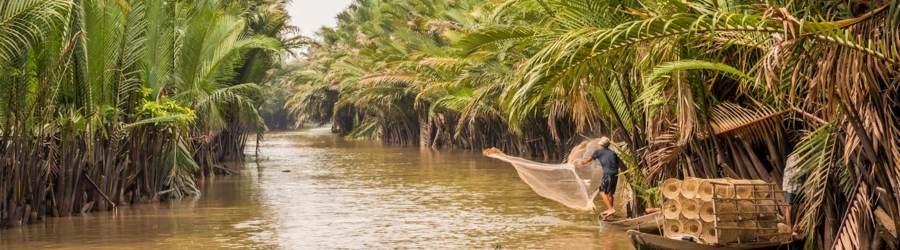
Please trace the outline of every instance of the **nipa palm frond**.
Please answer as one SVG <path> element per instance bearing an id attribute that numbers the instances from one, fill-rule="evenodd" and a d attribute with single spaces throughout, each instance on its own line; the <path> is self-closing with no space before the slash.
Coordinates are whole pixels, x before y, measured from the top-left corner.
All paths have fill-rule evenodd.
<path id="1" fill-rule="evenodd" d="M 496 47 L 503 46 L 525 40 L 534 36 L 538 32 L 528 27 L 515 26 L 517 27 L 491 27 L 478 30 L 468 34 L 454 44 L 454 47 L 460 49 L 462 55 L 469 55 L 479 50 L 490 47 Z"/>
<path id="2" fill-rule="evenodd" d="M 416 79 L 416 75 L 413 73 L 386 73 L 382 74 L 375 74 L 367 75 L 359 79 L 359 83 L 365 85 L 375 86 L 380 83 L 406 85 L 410 85 L 415 83 Z"/>
<path id="3" fill-rule="evenodd" d="M 801 196 L 809 202 L 801 203 L 798 215 L 803 215 L 797 220 L 799 226 L 806 236 L 807 240 L 807 246 L 814 246 L 817 238 L 816 228 L 821 225 L 824 218 L 824 209 L 831 209 L 826 207 L 826 195 L 830 195 L 830 190 L 834 190 L 833 183 L 837 181 L 836 171 L 842 161 L 836 154 L 837 146 L 837 136 L 833 125 L 827 124 L 820 127 L 803 138 L 791 154 L 799 156 L 797 163 L 800 170 L 799 176 L 806 176 Z"/>
<path id="4" fill-rule="evenodd" d="M 868 185 L 861 181 L 857 186 L 855 193 L 842 219 L 840 228 L 834 240 L 834 244 L 831 249 L 867 249 L 860 244 L 868 244 L 872 240 L 863 238 L 867 235 L 863 233 L 869 226 L 871 221 L 872 211 Z"/>
<path id="5" fill-rule="evenodd" d="M 27 49 L 35 45 L 39 45 L 45 37 L 47 31 L 54 30 L 53 26 L 66 19 L 66 11 L 71 9 L 73 3 L 68 0 L 17 0 L 15 1 L 4 1 L 3 8 L 0 8 L 0 66 L 12 60 L 12 58 L 23 52 L 23 49 Z"/>
<path id="6" fill-rule="evenodd" d="M 771 135 L 772 131 L 776 130 L 782 114 L 789 112 L 790 110 L 777 111 L 765 106 L 762 106 L 755 109 L 749 109 L 733 103 L 728 102 L 724 102 L 713 106 L 710 110 L 710 123 L 715 134 L 719 135 L 731 132 L 739 135 L 743 138 L 751 141 L 764 138 Z"/>

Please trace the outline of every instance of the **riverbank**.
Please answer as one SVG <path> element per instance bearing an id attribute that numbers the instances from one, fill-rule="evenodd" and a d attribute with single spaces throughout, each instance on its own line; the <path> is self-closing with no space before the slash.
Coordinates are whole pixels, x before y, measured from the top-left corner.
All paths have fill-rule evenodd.
<path id="1" fill-rule="evenodd" d="M 324 248 L 492 248 L 497 245 L 507 248 L 631 249 L 623 234 L 614 232 L 597 233 L 596 215 L 573 211 L 536 195 L 519 179 L 512 167 L 482 156 L 478 153 L 461 150 L 433 150 L 414 147 L 388 147 L 369 141 L 348 141 L 330 134 L 328 129 L 314 128 L 295 131 L 270 133 L 261 145 L 261 164 L 249 163 L 239 176 L 220 176 L 197 182 L 203 195 L 160 203 L 120 207 L 118 214 L 102 212 L 79 216 L 47 219 L 45 223 L 0 231 L 0 248 L 34 247 L 83 249 L 87 247 L 115 249 L 148 247 L 181 249 L 202 248 L 307 249 Z"/>
<path id="2" fill-rule="evenodd" d="M 17 0 L 0 3 L 0 78 L 0 229 L 13 228 L 41 221 L 48 217 L 63 217 L 102 211 L 114 211 L 127 204 L 141 204 L 200 194 L 193 180 L 221 171 L 221 162 L 244 161 L 245 143 L 264 128 L 258 105 L 267 94 L 261 85 L 266 73 L 281 61 L 295 39 L 285 1 L 225 1 L 61 0 L 21 1 Z"/>

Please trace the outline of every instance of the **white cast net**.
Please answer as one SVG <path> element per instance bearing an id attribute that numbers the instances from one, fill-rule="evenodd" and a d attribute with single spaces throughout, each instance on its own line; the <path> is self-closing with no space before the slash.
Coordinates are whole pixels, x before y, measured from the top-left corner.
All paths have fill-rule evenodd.
<path id="1" fill-rule="evenodd" d="M 599 148 L 598 139 L 594 139 L 580 144 L 572 149 L 565 163 L 561 164 L 550 164 L 535 162 L 518 157 L 508 156 L 498 149 L 494 148 L 488 149 L 483 152 L 485 156 L 501 160 L 512 164 L 516 169 L 521 179 L 531 187 L 537 194 L 558 202 L 566 206 L 577 210 L 586 211 L 595 210 L 594 199 L 597 194 L 603 173 L 602 168 L 597 160 L 580 167 L 575 167 L 574 161 L 590 157 L 593 152 Z"/>

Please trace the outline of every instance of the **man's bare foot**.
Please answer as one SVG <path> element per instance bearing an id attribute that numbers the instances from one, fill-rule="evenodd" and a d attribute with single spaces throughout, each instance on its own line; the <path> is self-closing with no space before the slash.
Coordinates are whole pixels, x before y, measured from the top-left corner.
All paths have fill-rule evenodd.
<path id="1" fill-rule="evenodd" d="M 605 211 L 600 215 L 605 219 L 606 219 L 613 216 L 614 215 L 616 211 L 612 209 Z"/>

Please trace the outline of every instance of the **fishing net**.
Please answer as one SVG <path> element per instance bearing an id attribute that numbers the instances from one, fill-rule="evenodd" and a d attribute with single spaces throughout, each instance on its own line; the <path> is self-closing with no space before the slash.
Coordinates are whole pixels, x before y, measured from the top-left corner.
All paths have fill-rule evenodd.
<path id="1" fill-rule="evenodd" d="M 486 156 L 507 162 L 513 165 L 521 179 L 531 187 L 539 195 L 551 199 L 576 210 L 589 211 L 595 210 L 594 199 L 597 194 L 603 174 L 603 170 L 597 160 L 580 167 L 575 167 L 574 161 L 590 157 L 593 152 L 599 148 L 598 138 L 581 144 L 572 149 L 566 163 L 560 164 L 549 164 L 536 162 L 517 157 L 509 156 L 495 148 L 488 149 L 483 152 Z"/>

